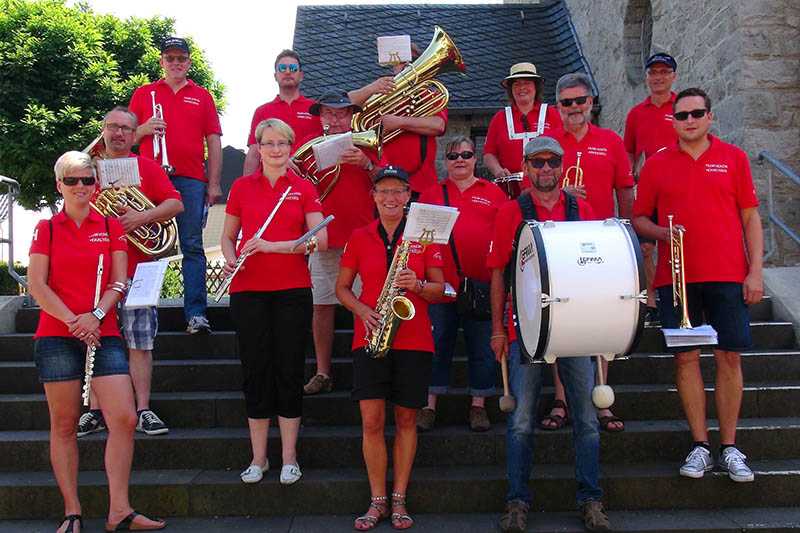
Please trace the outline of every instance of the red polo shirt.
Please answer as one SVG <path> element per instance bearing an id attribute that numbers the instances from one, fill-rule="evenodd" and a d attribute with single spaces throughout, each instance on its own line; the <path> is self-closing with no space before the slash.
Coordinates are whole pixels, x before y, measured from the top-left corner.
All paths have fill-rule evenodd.
<path id="1" fill-rule="evenodd" d="M 384 166 L 389 165 L 398 166 L 410 174 L 410 186 L 413 191 L 421 193 L 438 182 L 436 167 L 437 143 L 435 136 L 423 136 L 413 133 L 404 131 L 383 146 L 380 164 Z M 421 160 L 422 151 L 421 144 L 424 138 L 428 144 L 424 162 Z M 446 109 L 436 115 L 444 120 L 446 130 L 448 116 Z"/>
<path id="2" fill-rule="evenodd" d="M 642 152 L 648 158 L 661 149 L 673 145 L 677 142 L 677 136 L 672 121 L 672 108 L 676 95 L 673 91 L 669 100 L 660 106 L 653 105 L 650 95 L 630 110 L 626 119 L 624 135 L 624 142 L 627 153 L 634 154 L 634 160 L 637 162 Z"/>
<path id="3" fill-rule="evenodd" d="M 272 186 L 259 169 L 253 174 L 237 178 L 233 183 L 226 206 L 226 213 L 240 219 L 242 237 L 237 249 L 237 255 L 245 243 L 252 238 L 270 214 L 287 187 L 291 185 L 292 189 L 261 238 L 268 241 L 282 241 L 298 239 L 307 231 L 306 218 L 307 213 L 321 212 L 321 206 L 315 189 L 311 183 L 297 176 L 290 170 Z M 305 256 L 301 254 L 255 253 L 246 259 L 244 265 L 231 282 L 230 293 L 249 291 L 274 291 L 310 287 L 311 283 Z"/>
<path id="4" fill-rule="evenodd" d="M 486 256 L 488 252 L 496 213 L 499 208 L 508 198 L 497 185 L 480 178 L 462 193 L 452 179 L 447 179 L 443 185 L 436 185 L 430 188 L 421 195 L 420 202 L 438 205 L 445 205 L 442 186 L 447 187 L 449 205 L 460 210 L 451 238 L 455 244 L 463 274 L 467 277 L 486 282 L 490 282 L 490 272 L 486 266 Z M 442 246 L 445 280 L 455 288 L 459 287 L 461 283 L 452 254 L 452 247 Z"/>
<path id="5" fill-rule="evenodd" d="M 62 210 L 50 220 L 41 220 L 36 226 L 29 253 L 46 255 L 49 259 L 48 285 L 74 314 L 90 312 L 94 307 L 94 299 L 98 258 L 100 254 L 104 254 L 101 286 L 101 296 L 110 280 L 112 267 L 111 252 L 127 250 L 127 241 L 120 224 L 115 218 L 108 218 L 108 226 L 103 216 L 91 211 L 79 228 Z M 62 337 L 72 337 L 66 324 L 42 310 L 35 337 L 55 336 Z M 121 336 L 117 325 L 116 308 L 111 308 L 99 327 L 103 336 Z"/>
<path id="6" fill-rule="evenodd" d="M 222 135 L 219 117 L 211 94 L 191 80 L 176 92 L 162 79 L 156 82 L 140 87 L 134 91 L 128 107 L 137 117 L 141 125 L 153 116 L 151 90 L 156 92 L 156 102 L 162 105 L 165 123 L 167 123 L 166 138 L 169 162 L 175 168 L 174 175 L 207 181 L 204 168 L 205 156 L 205 140 L 207 136 L 214 134 Z M 139 142 L 140 155 L 161 162 L 161 156 L 154 158 L 152 136 L 143 136 Z"/>
<path id="7" fill-rule="evenodd" d="M 503 167 L 514 173 L 522 171 L 523 143 L 521 139 L 515 140 L 509 139 L 505 111 L 504 107 L 494 115 L 490 122 L 484 146 L 484 154 L 490 154 L 495 156 Z M 562 124 L 557 108 L 553 105 L 548 105 L 545 117 L 544 135 L 561 128 Z M 525 115 L 528 122 L 529 130 L 536 132 L 541 104 L 537 102 L 531 111 Z M 514 126 L 514 132 L 520 133 L 525 132 L 522 121 L 522 113 L 517 107 L 512 105 L 512 114 Z M 529 180 L 524 176 L 523 190 L 531 185 Z"/>
<path id="8" fill-rule="evenodd" d="M 169 199 L 181 200 L 181 196 L 159 164 L 153 161 L 132 153 L 128 156 L 137 158 L 138 165 L 141 182 L 139 188 L 142 193 L 156 206 Z M 153 260 L 153 258 L 145 254 L 131 244 L 128 249 L 128 278 L 132 278 L 139 263 Z M 95 199 L 99 192 L 95 193 Z"/>
<path id="9" fill-rule="evenodd" d="M 312 138 L 322 135 L 322 127 L 318 116 L 311 115 L 309 109 L 315 101 L 302 95 L 290 103 L 282 100 L 279 95 L 271 101 L 257 107 L 252 117 L 250 132 L 248 138 L 248 146 L 256 144 L 255 131 L 261 121 L 271 118 L 276 118 L 285 122 L 293 129 L 296 141 L 293 148 L 301 145 L 298 141 L 308 138 Z"/>
<path id="10" fill-rule="evenodd" d="M 711 145 L 696 161 L 676 145 L 657 153 L 647 160 L 642 170 L 633 212 L 634 216 L 651 216 L 657 209 L 659 226 L 668 226 L 668 215 L 674 215 L 673 222 L 684 226 L 685 279 L 687 283 L 712 281 L 741 283 L 748 273 L 748 261 L 744 247 L 741 210 L 759 206 L 752 179 L 748 157 L 744 151 L 709 134 Z M 669 262 L 669 243 L 662 243 L 666 252 L 659 254 L 654 286 L 658 287 L 672 284 Z"/>
<path id="11" fill-rule="evenodd" d="M 359 301 L 374 309 L 384 285 L 388 271 L 385 247 L 378 233 L 378 220 L 354 231 L 344 251 L 340 266 L 352 269 L 360 275 L 363 286 Z M 427 302 L 415 293 L 408 291 L 404 295 L 409 298 L 415 307 L 415 315 L 413 319 L 401 322 L 392 346 L 394 349 L 433 352 L 434 348 Z M 441 248 L 437 245 L 430 245 L 424 249 L 417 243 L 411 243 L 408 268 L 414 271 L 418 279 L 425 279 L 427 267 L 442 267 Z M 364 323 L 355 316 L 352 350 L 366 346 Z"/>
<path id="12" fill-rule="evenodd" d="M 494 231 L 486 264 L 489 269 L 505 269 L 511 258 L 516 232 L 523 219 L 517 200 L 508 200 L 500 207 L 495 220 Z M 535 196 L 531 194 L 539 220 L 566 221 L 566 198 L 563 192 L 551 210 L 542 205 Z M 583 200 L 577 198 L 578 206 L 578 212 L 580 220 L 594 220 L 596 217 L 590 204 Z M 516 332 L 511 315 L 513 310 L 509 305 L 508 310 L 508 338 L 510 343 L 516 340 Z"/>
<path id="13" fill-rule="evenodd" d="M 615 216 L 614 190 L 633 187 L 634 183 L 629 160 L 622 139 L 614 131 L 589 124 L 589 130 L 580 142 L 570 133 L 565 130 L 554 131 L 551 136 L 558 140 L 564 150 L 562 179 L 566 174 L 567 169 L 576 164 L 577 152 L 581 152 L 581 167 L 583 171 L 583 181 L 587 196 L 587 201 L 591 204 L 594 214 L 598 219 L 602 219 Z"/>

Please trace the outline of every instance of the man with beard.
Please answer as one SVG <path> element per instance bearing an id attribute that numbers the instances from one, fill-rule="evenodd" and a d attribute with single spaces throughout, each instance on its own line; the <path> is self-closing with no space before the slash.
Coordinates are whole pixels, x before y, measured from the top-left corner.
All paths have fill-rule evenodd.
<path id="1" fill-rule="evenodd" d="M 507 300 L 508 295 L 504 278 L 504 272 L 511 258 L 516 230 L 523 219 L 562 221 L 569 220 L 592 220 L 594 212 L 588 203 L 561 189 L 564 149 L 551 137 L 537 137 L 527 143 L 524 152 L 524 172 L 533 185 L 517 199 L 506 202 L 498 211 L 487 264 L 491 271 L 492 348 L 498 361 L 508 358 L 510 392 L 516 398 L 516 406 L 507 419 L 507 474 L 509 487 L 506 499 L 506 510 L 500 521 L 501 531 L 519 533 L 526 531 L 528 513 L 532 500 L 529 485 L 534 447 L 534 431 L 538 400 L 542 384 L 542 365 L 521 364 L 520 349 Z M 599 430 L 591 395 L 594 384 L 594 373 L 591 357 L 568 357 L 560 361 L 559 367 L 572 410 L 577 483 L 576 501 L 582 512 L 585 527 L 590 531 L 608 531 L 610 526 L 601 501 L 602 491 L 599 485 Z M 503 322 L 504 313 L 507 317 L 507 327 Z"/>

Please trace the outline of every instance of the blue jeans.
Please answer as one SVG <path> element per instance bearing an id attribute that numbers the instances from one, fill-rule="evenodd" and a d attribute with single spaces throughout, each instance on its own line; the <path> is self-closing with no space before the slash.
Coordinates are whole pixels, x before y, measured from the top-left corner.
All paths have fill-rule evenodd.
<path id="1" fill-rule="evenodd" d="M 490 346 L 491 320 L 480 321 L 458 316 L 456 303 L 446 303 L 429 305 L 429 314 L 432 325 L 435 350 L 431 382 L 429 393 L 437 395 L 444 394 L 448 391 L 451 364 L 455 349 L 458 326 L 462 324 L 468 356 L 469 394 L 474 397 L 485 397 L 494 395 L 497 372 L 497 364 Z"/>
<path id="2" fill-rule="evenodd" d="M 184 284 L 184 313 L 187 321 L 193 317 L 206 315 L 207 302 L 206 279 L 206 259 L 202 239 L 204 209 L 206 204 L 207 183 L 195 179 L 177 176 L 173 176 L 171 180 L 176 189 L 180 192 L 185 210 L 176 216 L 181 252 L 183 254 L 182 269 Z"/>
<path id="3" fill-rule="evenodd" d="M 510 345 L 508 361 L 510 391 L 516 401 L 515 410 L 507 417 L 507 474 L 510 487 L 505 501 L 520 500 L 529 504 L 532 500 L 529 483 L 532 466 L 537 408 L 542 382 L 542 371 L 549 371 L 550 366 L 545 364 L 520 364 L 520 349 L 516 341 Z M 558 359 L 559 374 L 564 385 L 572 421 L 576 463 L 575 468 L 576 480 L 578 485 L 576 499 L 578 505 L 590 500 L 601 500 L 602 491 L 599 485 L 599 439 L 598 423 L 591 396 L 594 385 L 594 367 L 590 357 L 566 357 Z"/>

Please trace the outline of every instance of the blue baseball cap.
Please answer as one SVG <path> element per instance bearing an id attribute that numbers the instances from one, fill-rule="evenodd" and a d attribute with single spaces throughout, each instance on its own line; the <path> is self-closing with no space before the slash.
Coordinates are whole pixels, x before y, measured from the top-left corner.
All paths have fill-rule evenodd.
<path id="1" fill-rule="evenodd" d="M 670 55 L 665 53 L 657 53 L 650 56 L 647 60 L 645 64 L 645 69 L 649 68 L 654 64 L 661 63 L 666 65 L 673 69 L 673 71 L 677 71 L 677 63 L 675 59 Z"/>

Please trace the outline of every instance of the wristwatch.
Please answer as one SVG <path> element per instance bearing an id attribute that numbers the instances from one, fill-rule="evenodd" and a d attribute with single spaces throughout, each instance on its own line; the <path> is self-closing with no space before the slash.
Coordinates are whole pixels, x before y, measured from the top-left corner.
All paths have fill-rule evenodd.
<path id="1" fill-rule="evenodd" d="M 106 312 L 101 309 L 102 308 L 96 307 L 91 312 L 92 315 L 96 317 L 99 321 L 101 321 L 105 318 L 106 314 Z"/>

